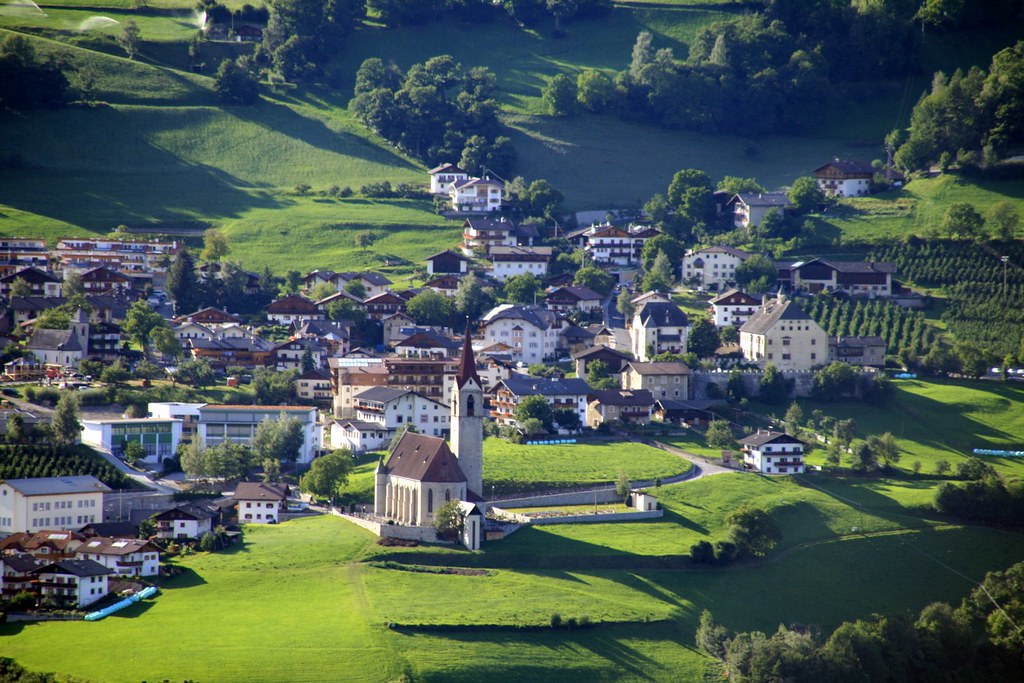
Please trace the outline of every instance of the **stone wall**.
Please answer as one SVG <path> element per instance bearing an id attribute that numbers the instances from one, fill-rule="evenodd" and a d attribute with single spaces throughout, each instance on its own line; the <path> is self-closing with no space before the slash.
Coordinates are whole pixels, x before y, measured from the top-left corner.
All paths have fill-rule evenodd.
<path id="1" fill-rule="evenodd" d="M 622 497 L 617 494 L 614 487 L 584 491 L 559 493 L 533 496 L 524 496 L 516 498 L 504 498 L 499 501 L 502 508 L 517 507 L 562 506 L 571 505 L 618 503 L 622 503 Z"/>
<path id="2" fill-rule="evenodd" d="M 495 512 L 508 518 L 514 519 L 521 524 L 544 525 L 588 523 L 607 523 L 612 522 L 635 521 L 662 517 L 665 512 L 661 509 L 650 511 L 638 511 L 592 514 L 582 514 L 553 517 L 534 518 L 521 513 L 514 513 L 498 508 L 492 508 Z"/>
<path id="3" fill-rule="evenodd" d="M 718 398 L 725 398 L 730 372 L 715 372 L 697 371 L 691 379 L 693 396 L 694 400 L 703 400 L 711 398 L 707 395 L 708 386 L 715 384 L 718 388 Z M 814 372 L 809 371 L 802 372 L 784 372 L 783 375 L 787 381 L 791 381 L 794 385 L 790 396 L 797 397 L 808 397 L 812 393 Z M 749 397 L 755 397 L 759 391 L 762 374 L 761 370 L 742 371 L 742 376 L 745 393 Z"/>
<path id="4" fill-rule="evenodd" d="M 365 529 L 378 536 L 434 543 L 438 542 L 437 531 L 432 527 L 418 527 L 384 524 L 365 518 L 342 513 L 332 509 L 332 513 Z"/>

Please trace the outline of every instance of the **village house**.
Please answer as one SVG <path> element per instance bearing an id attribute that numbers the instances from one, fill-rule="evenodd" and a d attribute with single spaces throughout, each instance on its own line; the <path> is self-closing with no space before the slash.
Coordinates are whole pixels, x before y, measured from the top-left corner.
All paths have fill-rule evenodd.
<path id="1" fill-rule="evenodd" d="M 49 562 L 37 558 L 29 554 L 16 554 L 0 555 L 0 595 L 5 600 L 9 600 L 19 593 L 25 591 L 32 592 L 34 583 L 38 579 L 31 573 L 36 569 L 46 566 Z"/>
<path id="2" fill-rule="evenodd" d="M 0 295 L 10 298 L 12 286 L 18 279 L 29 285 L 31 296 L 54 297 L 61 297 L 63 281 L 57 276 L 50 272 L 34 266 L 29 266 L 0 278 Z"/>
<path id="3" fill-rule="evenodd" d="M 75 368 L 89 355 L 89 324 L 87 315 L 80 308 L 72 317 L 69 329 L 65 330 L 40 328 L 35 330 L 25 346 L 26 350 L 32 353 L 38 361 L 44 365 L 48 365 Z"/>
<path id="4" fill-rule="evenodd" d="M 89 317 L 90 322 L 122 322 L 132 301 L 125 297 L 110 295 L 86 295 L 86 301 L 92 311 Z M 22 297 L 16 296 L 11 298 L 9 308 L 13 313 L 13 321 L 16 326 L 36 318 L 44 311 L 64 305 L 68 300 L 63 297 L 48 297 L 36 296 Z"/>
<path id="5" fill-rule="evenodd" d="M 572 233 L 577 236 L 573 241 L 582 246 L 590 259 L 596 263 L 623 266 L 630 266 L 640 262 L 644 243 L 662 233 L 655 228 L 643 225 L 631 225 L 625 228 L 609 224 L 601 225 L 593 225 L 580 232 Z"/>
<path id="6" fill-rule="evenodd" d="M 88 348 L 88 358 L 111 362 L 122 356 L 123 332 L 121 327 L 113 323 L 104 322 L 89 325 Z"/>
<path id="7" fill-rule="evenodd" d="M 650 422 L 655 401 L 651 392 L 645 389 L 637 390 L 623 390 L 611 389 L 593 391 L 588 399 L 586 424 L 595 429 L 604 423 L 617 422 L 642 425 Z"/>
<path id="8" fill-rule="evenodd" d="M 363 303 L 367 313 L 367 317 L 372 320 L 381 321 L 390 316 L 397 313 L 404 313 L 406 309 L 407 300 L 393 291 L 388 290 L 367 298 Z"/>
<path id="9" fill-rule="evenodd" d="M 791 207 L 791 202 L 785 192 L 769 192 L 765 193 L 739 193 L 728 204 L 733 207 L 734 223 L 735 228 L 747 228 L 751 226 L 759 226 L 771 210 L 777 211 L 780 217 L 784 217 L 786 210 Z"/>
<path id="10" fill-rule="evenodd" d="M 156 528 L 156 537 L 164 539 L 197 539 L 205 534 L 213 531 L 213 525 L 217 514 L 209 506 L 196 503 L 187 503 L 155 514 L 150 518 L 154 521 Z"/>
<path id="11" fill-rule="evenodd" d="M 293 339 L 314 340 L 327 349 L 327 356 L 343 356 L 350 350 L 351 346 L 353 322 L 349 320 L 333 321 L 315 320 L 292 326 Z"/>
<path id="12" fill-rule="evenodd" d="M 518 225 L 504 218 L 496 219 L 481 217 L 472 217 L 465 220 L 463 226 L 463 253 L 467 256 L 472 256 L 476 250 L 487 256 L 493 247 L 504 246 L 531 246 L 538 235 L 535 225 Z"/>
<path id="13" fill-rule="evenodd" d="M 332 411 L 336 418 L 353 418 L 353 396 L 368 387 L 388 385 L 389 369 L 383 365 L 383 359 L 375 358 L 328 358 L 328 364 L 331 377 Z"/>
<path id="14" fill-rule="evenodd" d="M 249 369 L 271 365 L 273 361 L 273 344 L 258 337 L 231 337 L 214 339 L 188 338 L 182 345 L 184 351 L 195 360 L 206 360 L 213 369 L 221 370 L 230 366 L 243 367 Z"/>
<path id="15" fill-rule="evenodd" d="M 646 362 L 633 361 L 626 364 L 621 373 L 621 385 L 623 390 L 637 391 L 642 390 L 648 390 L 655 400 L 667 398 L 681 400 L 689 399 L 690 391 L 690 382 L 693 372 L 685 363 L 676 361 Z"/>
<path id="16" fill-rule="evenodd" d="M 79 275 L 82 288 L 88 293 L 98 294 L 103 293 L 110 293 L 126 295 L 130 293 L 133 280 L 118 271 L 105 266 L 101 266 L 84 271 Z"/>
<path id="17" fill-rule="evenodd" d="M 63 559 L 74 559 L 78 548 L 87 541 L 85 536 L 70 530 L 63 529 L 59 530 L 41 530 L 34 533 L 14 533 L 0 541 L 0 556 L 22 553 L 26 553 L 39 559 L 51 562 Z"/>
<path id="18" fill-rule="evenodd" d="M 886 344 L 883 338 L 879 336 L 861 336 L 843 337 L 829 337 L 829 362 L 844 362 L 857 367 L 868 367 L 881 368 L 885 367 Z"/>
<path id="19" fill-rule="evenodd" d="M 238 502 L 238 523 L 276 524 L 279 520 L 280 514 L 286 511 L 286 504 L 290 490 L 287 485 L 258 482 L 239 482 L 232 498 Z"/>
<path id="20" fill-rule="evenodd" d="M 489 251 L 489 258 L 493 264 L 491 275 L 497 281 L 504 282 L 511 277 L 529 273 L 542 280 L 547 274 L 553 251 L 552 247 L 506 246 L 492 246 Z"/>
<path id="21" fill-rule="evenodd" d="M 242 322 L 240 318 L 221 309 L 213 307 L 206 307 L 195 312 L 175 317 L 171 322 L 177 326 L 187 322 L 197 323 L 201 325 L 238 324 Z"/>
<path id="22" fill-rule="evenodd" d="M 165 460 L 175 456 L 182 436 L 183 422 L 177 419 L 143 418 L 123 418 L 119 419 L 82 419 L 82 442 L 108 452 L 119 457 L 123 457 L 129 443 L 136 442 L 142 445 L 144 453 L 143 462 L 149 465 L 160 465 Z"/>
<path id="23" fill-rule="evenodd" d="M 324 359 L 324 350 L 313 339 L 291 339 L 272 347 L 272 357 L 275 368 L 278 372 L 295 370 L 302 371 L 303 361 L 308 349 L 314 369 L 322 367 Z"/>
<path id="24" fill-rule="evenodd" d="M 758 472 L 766 474 L 799 474 L 804 472 L 803 450 L 805 446 L 800 440 L 785 433 L 758 429 L 758 432 L 740 439 L 744 465 Z"/>
<path id="25" fill-rule="evenodd" d="M 446 437 L 450 429 L 447 406 L 414 391 L 384 387 L 375 387 L 363 390 L 354 397 L 355 419 L 336 421 L 331 430 L 332 448 L 348 448 L 354 452 L 362 452 L 384 448 L 402 426 L 411 425 L 417 433 Z"/>
<path id="26" fill-rule="evenodd" d="M 159 575 L 159 549 L 150 541 L 143 539 L 131 539 L 92 537 L 77 547 L 76 554 L 79 559 L 95 561 L 109 569 L 116 575 L 148 577 Z"/>
<path id="27" fill-rule="evenodd" d="M 81 609 L 105 597 L 109 593 L 108 576 L 114 572 L 96 561 L 79 559 L 77 560 L 63 560 L 35 568 L 29 572 L 34 577 L 33 586 L 38 589 L 41 599 L 50 598 L 66 608 Z"/>
<path id="28" fill-rule="evenodd" d="M 470 260 L 463 255 L 450 250 L 446 250 L 426 257 L 427 272 L 432 275 L 447 274 L 453 274 L 457 275 L 467 273 Z"/>
<path id="29" fill-rule="evenodd" d="M 807 371 L 828 362 L 828 336 L 814 320 L 810 318 L 796 302 L 781 294 L 777 298 L 765 301 L 740 329 L 740 343 L 744 358 L 764 366 L 771 364 L 783 371 Z"/>
<path id="30" fill-rule="evenodd" d="M 443 163 L 429 170 L 430 180 L 430 193 L 436 195 L 449 195 L 453 184 L 460 181 L 464 181 L 469 179 L 469 174 L 456 165 L 449 163 Z"/>
<path id="31" fill-rule="evenodd" d="M 418 327 L 415 320 L 402 310 L 383 317 L 380 321 L 383 339 L 385 346 L 391 346 L 409 336 L 410 331 Z"/>
<path id="32" fill-rule="evenodd" d="M 334 273 L 331 280 L 339 292 L 345 291 L 346 287 L 353 282 L 358 282 L 364 289 L 364 299 L 376 296 L 385 292 L 390 288 L 393 282 L 381 273 L 370 271 L 355 272 L 351 271 Z"/>
<path id="33" fill-rule="evenodd" d="M 796 262 L 790 266 L 790 287 L 792 291 L 803 290 L 813 293 L 827 291 L 848 293 L 853 296 L 881 297 L 890 298 L 893 293 L 893 277 L 897 270 L 896 263 L 887 262 L 838 261 L 817 258 L 804 262 Z"/>
<path id="34" fill-rule="evenodd" d="M 835 159 L 813 170 L 819 187 L 826 196 L 835 197 L 850 197 L 865 196 L 870 193 L 872 180 L 876 172 L 871 164 L 863 162 L 835 158 Z"/>
<path id="35" fill-rule="evenodd" d="M 596 345 L 571 354 L 575 365 L 575 370 L 577 377 L 586 378 L 589 371 L 589 364 L 595 361 L 601 361 L 607 366 L 609 373 L 618 374 L 629 361 L 633 358 L 627 354 L 602 345 Z"/>
<path id="36" fill-rule="evenodd" d="M 293 383 L 295 387 L 297 397 L 304 400 L 313 401 L 319 404 L 329 404 L 332 398 L 330 374 L 324 370 L 315 368 L 296 377 Z"/>
<path id="37" fill-rule="evenodd" d="M 28 532 L 32 530 L 60 528 L 76 528 L 92 522 L 103 521 L 103 496 L 112 490 L 93 476 L 72 476 L 0 480 L 0 533 Z"/>
<path id="38" fill-rule="evenodd" d="M 560 335 L 569 325 L 562 318 L 552 311 L 538 307 L 502 304 L 485 314 L 482 319 L 484 340 L 489 343 L 505 343 L 511 347 L 510 352 L 513 359 L 527 364 L 540 363 L 547 359 L 556 358 L 560 342 Z"/>
<path id="39" fill-rule="evenodd" d="M 251 406 L 206 404 L 199 409 L 200 417 L 197 428 L 198 436 L 206 446 L 214 446 L 224 441 L 229 441 L 248 446 L 259 424 L 267 420 L 278 420 L 283 416 L 287 419 L 297 419 L 302 426 L 303 440 L 297 460 L 300 464 L 308 464 L 321 449 L 321 434 L 317 424 L 317 411 L 315 407 L 303 406 Z"/>
<path id="40" fill-rule="evenodd" d="M 394 345 L 395 354 L 405 358 L 451 358 L 460 347 L 458 342 L 444 335 L 429 329 L 417 330 L 412 334 Z"/>
<path id="41" fill-rule="evenodd" d="M 688 316 L 675 303 L 650 302 L 635 310 L 630 328 L 633 356 L 640 361 L 648 361 L 651 357 L 664 353 L 686 353 L 689 326 Z"/>
<path id="42" fill-rule="evenodd" d="M 453 274 L 441 274 L 423 283 L 423 289 L 429 289 L 448 297 L 453 297 L 456 295 L 461 282 L 461 276 Z"/>
<path id="43" fill-rule="evenodd" d="M 54 255 L 64 268 L 82 270 L 101 265 L 120 271 L 157 273 L 165 274 L 174 257 L 184 247 L 178 242 L 103 240 L 69 238 L 59 240 Z"/>
<path id="44" fill-rule="evenodd" d="M 304 297 L 294 294 L 277 300 L 268 305 L 266 310 L 268 319 L 277 324 L 287 326 L 293 323 L 299 324 L 315 320 L 321 320 L 325 318 L 324 313 L 318 308 L 317 304 Z"/>
<path id="45" fill-rule="evenodd" d="M 760 300 L 738 289 L 730 289 L 711 299 L 709 303 L 715 326 L 719 328 L 731 326 L 740 327 L 754 314 L 760 304 Z"/>
<path id="46" fill-rule="evenodd" d="M 588 287 L 572 286 L 557 288 L 545 297 L 545 304 L 549 309 L 559 313 L 567 314 L 576 311 L 587 313 L 601 310 L 603 300 L 602 296 Z"/>
<path id="47" fill-rule="evenodd" d="M 648 303 L 672 303 L 670 295 L 655 291 L 649 291 L 644 293 L 634 296 L 630 301 L 635 310 L 639 309 Z M 627 320 L 627 328 L 631 320 Z"/>
<path id="48" fill-rule="evenodd" d="M 452 181 L 449 187 L 449 193 L 452 211 L 461 212 L 487 213 L 497 211 L 501 209 L 505 200 L 505 185 L 502 181 L 488 177 L 482 178 L 475 178 L 471 177 Z"/>
<path id="49" fill-rule="evenodd" d="M 587 396 L 594 392 L 583 379 L 565 379 L 539 378 L 521 374 L 513 374 L 508 378 L 501 380 L 491 389 L 491 416 L 501 425 L 515 426 L 517 423 L 515 415 L 516 409 L 523 398 L 536 395 L 543 396 L 551 407 L 552 411 L 567 410 L 574 412 L 577 416 L 581 425 L 585 425 L 587 417 Z"/>

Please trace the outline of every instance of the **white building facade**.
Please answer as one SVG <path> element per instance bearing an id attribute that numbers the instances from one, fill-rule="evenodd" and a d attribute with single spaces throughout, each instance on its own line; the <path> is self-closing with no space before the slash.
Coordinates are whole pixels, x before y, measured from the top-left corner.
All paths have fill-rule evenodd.
<path id="1" fill-rule="evenodd" d="M 11 479 L 0 481 L 0 533 L 30 532 L 44 529 L 79 528 L 88 524 L 103 521 L 103 496 L 112 490 L 93 476 L 69 476 L 25 479 Z"/>

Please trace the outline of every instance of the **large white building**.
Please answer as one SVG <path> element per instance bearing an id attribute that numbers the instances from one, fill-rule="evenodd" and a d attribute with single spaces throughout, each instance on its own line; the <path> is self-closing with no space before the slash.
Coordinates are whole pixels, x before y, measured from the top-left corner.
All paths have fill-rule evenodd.
<path id="1" fill-rule="evenodd" d="M 331 427 L 331 444 L 333 448 L 347 448 L 356 453 L 386 447 L 398 430 L 407 425 L 412 425 L 418 433 L 444 437 L 450 431 L 448 407 L 413 390 L 383 386 L 366 388 L 354 396 L 355 420 L 339 420 Z"/>
<path id="2" fill-rule="evenodd" d="M 743 250 L 727 246 L 713 246 L 698 250 L 688 250 L 682 260 L 682 278 L 684 282 L 691 282 L 700 287 L 716 290 L 723 290 L 735 281 L 735 272 L 738 266 L 747 260 L 752 255 Z"/>
<path id="3" fill-rule="evenodd" d="M 303 441 L 297 461 L 302 464 L 309 463 L 321 448 L 321 431 L 317 423 L 317 408 L 307 406 L 252 406 L 208 404 L 201 407 L 197 431 L 198 436 L 206 446 L 214 446 L 226 440 L 245 445 L 249 444 L 259 424 L 267 420 L 279 420 L 283 414 L 286 419 L 298 419 L 302 426 Z"/>
<path id="4" fill-rule="evenodd" d="M 499 180 L 488 178 L 468 178 L 453 181 L 449 188 L 452 210 L 459 212 L 491 212 L 501 210 L 504 199 L 505 185 Z"/>
<path id="5" fill-rule="evenodd" d="M 108 577 L 113 571 L 97 561 L 82 559 L 57 561 L 30 571 L 37 579 L 36 585 L 42 597 L 53 599 L 61 605 L 75 609 L 80 609 L 94 603 L 107 595 L 109 591 Z"/>
<path id="6" fill-rule="evenodd" d="M 440 195 L 449 195 L 452 185 L 456 182 L 468 180 L 469 176 L 467 172 L 463 170 L 455 164 L 449 163 L 444 163 L 428 171 L 430 178 L 430 190 L 431 194 Z"/>
<path id="7" fill-rule="evenodd" d="M 76 554 L 79 559 L 92 560 L 110 569 L 114 574 L 132 576 L 157 576 L 159 572 L 159 549 L 152 543 L 144 539 L 128 539 L 97 537 L 91 537 L 77 548 Z"/>
<path id="8" fill-rule="evenodd" d="M 655 301 L 644 305 L 635 311 L 630 328 L 633 356 L 640 361 L 648 361 L 651 357 L 664 353 L 686 353 L 689 328 L 688 316 L 675 304 Z"/>
<path id="9" fill-rule="evenodd" d="M 160 464 L 165 460 L 175 456 L 182 436 L 183 420 L 168 418 L 131 418 L 133 419 L 82 420 L 82 442 L 109 452 L 122 458 L 129 443 L 137 442 L 142 445 L 144 452 L 143 463 L 155 465 Z"/>
<path id="10" fill-rule="evenodd" d="M 517 275 L 532 274 L 539 279 L 546 277 L 552 256 L 552 247 L 511 246 L 495 246 L 490 248 L 489 257 L 493 265 L 491 276 L 496 280 L 504 282 L 509 278 Z"/>
<path id="11" fill-rule="evenodd" d="M 764 366 L 771 364 L 783 371 L 807 371 L 828 362 L 829 337 L 814 320 L 810 318 L 797 303 L 782 294 L 776 298 L 765 301 L 740 329 L 740 344 L 744 358 Z"/>
<path id="12" fill-rule="evenodd" d="M 556 358 L 560 333 L 569 326 L 565 321 L 552 311 L 535 306 L 526 306 L 503 304 L 496 307 L 483 316 L 484 338 L 487 343 L 502 343 L 511 347 L 509 353 L 513 360 L 530 364 L 542 362 L 547 359 Z"/>
<path id="13" fill-rule="evenodd" d="M 730 326 L 741 327 L 757 310 L 761 302 L 756 298 L 737 289 L 730 289 L 709 300 L 715 326 L 720 328 Z"/>
<path id="14" fill-rule="evenodd" d="M 805 445 L 799 440 L 785 433 L 761 430 L 740 440 L 743 453 L 744 464 L 756 471 L 767 474 L 798 474 L 804 472 L 803 450 Z"/>
<path id="15" fill-rule="evenodd" d="M 0 533 L 32 532 L 42 529 L 79 528 L 88 524 L 103 521 L 103 495 L 112 491 L 94 476 L 76 476 L 0 480 Z"/>
<path id="16" fill-rule="evenodd" d="M 871 183 L 876 171 L 869 163 L 841 159 L 837 158 L 813 170 L 819 187 L 827 196 L 846 197 L 866 196 L 870 193 Z"/>

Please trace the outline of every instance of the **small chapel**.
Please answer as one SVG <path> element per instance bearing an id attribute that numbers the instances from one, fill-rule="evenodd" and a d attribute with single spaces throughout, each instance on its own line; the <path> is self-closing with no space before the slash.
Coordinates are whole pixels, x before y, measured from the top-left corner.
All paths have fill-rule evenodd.
<path id="1" fill-rule="evenodd" d="M 470 331 L 467 325 L 461 358 L 453 389 L 450 409 L 451 446 L 442 438 L 407 431 L 392 450 L 386 462 L 382 460 L 377 467 L 375 480 L 374 515 L 408 526 L 433 527 L 435 511 L 447 502 L 457 500 L 463 515 L 462 542 L 471 550 L 479 550 L 486 507 L 483 497 L 483 391 L 471 345 Z"/>

